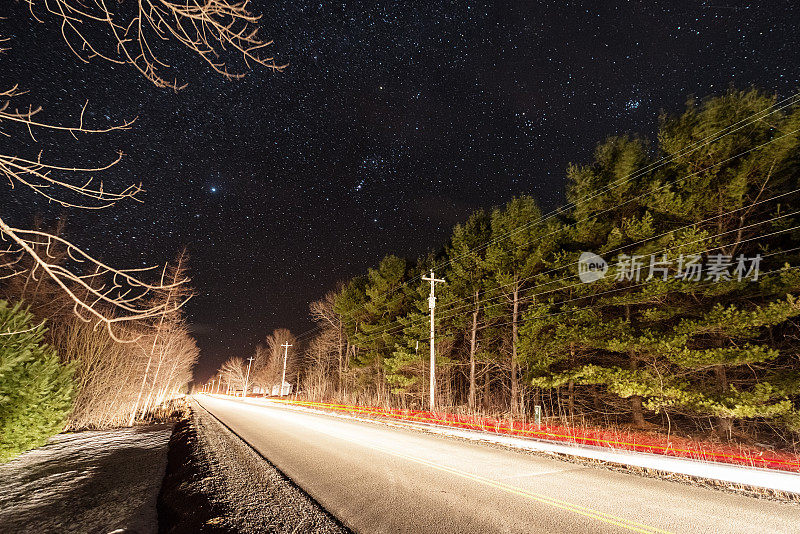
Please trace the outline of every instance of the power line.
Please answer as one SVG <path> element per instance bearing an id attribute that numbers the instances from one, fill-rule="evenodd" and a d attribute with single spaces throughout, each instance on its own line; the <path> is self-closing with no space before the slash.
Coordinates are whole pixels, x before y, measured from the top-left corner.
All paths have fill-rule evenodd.
<path id="1" fill-rule="evenodd" d="M 683 155 L 691 153 L 714 141 L 718 140 L 747 126 L 800 101 L 800 93 L 797 93 L 761 111 L 753 114 L 694 143 L 689 147 L 706 142 L 690 151 L 684 149 L 668 158 L 663 158 L 646 166 L 648 173 L 661 167 Z M 800 131 L 798 128 L 773 139 L 678 179 L 666 182 L 662 186 L 632 198 L 623 203 L 594 214 L 593 217 L 601 215 L 661 190 L 671 185 L 681 182 L 708 170 L 738 158 L 788 136 Z M 465 253 L 441 263 L 437 268 L 445 266 L 469 253 L 486 248 L 507 237 L 562 213 L 568 209 L 593 198 L 605 191 L 601 191 L 565 205 L 536 220 L 525 224 L 472 249 Z M 617 184 L 611 187 L 615 182 L 604 187 L 609 191 L 643 174 L 641 169 L 617 180 Z M 381 294 L 384 296 L 399 290 L 420 278 L 418 275 Z M 299 335 L 298 339 L 304 338 L 321 328 L 317 326 Z M 749 121 L 735 129 L 722 135 L 719 134 L 745 121 Z M 780 104 L 783 104 L 761 117 L 757 116 Z M 573 222 L 572 225 L 587 221 L 589 217 Z M 549 236 L 556 232 L 551 232 L 538 238 L 540 239 Z M 516 246 L 520 246 L 531 242 L 526 242 Z M 360 309 L 366 307 L 365 303 Z"/>
<path id="2" fill-rule="evenodd" d="M 679 157 L 690 154 L 709 144 L 759 121 L 800 101 L 800 93 L 796 93 L 764 109 L 730 125 L 691 144 L 668 157 L 663 157 L 607 185 L 602 189 L 575 201 L 566 204 L 544 215 L 537 219 L 490 240 L 480 246 L 472 248 L 468 252 L 435 266 L 435 270 L 441 268 L 464 256 L 468 253 L 483 249 L 498 241 L 532 226 L 541 223 L 565 212 L 571 207 L 581 204 L 634 179 L 646 173 L 651 172 L 673 161 Z M 798 131 L 798 129 L 753 148 L 707 168 L 684 177 L 685 179 L 715 166 L 739 157 Z M 394 288 L 386 291 L 385 295 L 396 291 L 419 279 L 421 274 Z M 308 331 L 301 333 L 297 339 L 303 338 L 320 327 L 314 327 Z M 644 195 L 628 200 L 624 205 Z M 730 131 L 722 133 L 738 125 L 740 126 Z M 610 211 L 610 209 L 599 213 L 594 216 Z M 772 111 L 766 112 L 773 107 Z M 767 113 L 762 117 L 758 116 Z"/>
<path id="3" fill-rule="evenodd" d="M 693 226 L 697 224 L 701 224 L 702 222 L 706 222 L 727 214 L 733 213 L 742 209 L 748 209 L 753 206 L 758 204 L 755 204 L 741 208 L 738 208 L 734 210 L 730 210 L 724 213 L 707 219 L 703 221 L 699 221 L 694 223 L 688 224 L 683 227 L 684 228 Z M 767 222 L 770 222 L 779 218 L 782 218 L 788 216 L 785 214 L 778 217 L 764 221 L 756 223 L 741 228 L 746 228 L 754 226 L 754 225 L 763 224 Z M 794 190 L 780 195 L 776 195 L 773 199 L 781 198 L 784 196 L 795 193 L 795 192 L 800 191 L 800 189 L 796 189 Z M 776 141 L 781 138 L 776 138 L 750 150 L 751 151 L 757 148 L 759 148 L 769 143 Z M 713 235 L 707 238 L 719 237 L 717 236 L 723 235 L 730 232 L 730 231 L 717 234 Z M 788 133 L 780 137 L 785 137 L 786 135 L 790 135 L 795 132 L 800 131 L 800 127 L 798 129 Z M 633 243 L 624 247 L 620 247 L 619 249 L 638 244 L 639 243 Z M 539 273 L 531 276 L 534 277 L 542 275 L 544 273 Z M 680 179 L 684 180 L 692 176 L 690 175 Z M 666 232 L 660 236 L 658 236 L 655 238 L 665 235 L 670 232 Z M 678 228 L 671 231 L 676 231 L 682 228 Z M 556 270 L 558 269 L 552 269 L 548 273 Z M 728 159 L 732 159 L 739 156 L 735 156 Z M 577 221 L 576 223 L 573 223 L 573 225 L 576 224 L 581 221 Z M 461 299 L 465 301 L 469 299 Z M 570 265 L 562 267 L 563 268 L 567 267 Z M 358 309 L 363 309 L 363 305 L 362 307 Z M 498 296 L 493 298 L 499 298 Z M 566 227 L 571 226 L 570 224 Z M 526 278 L 530 279 L 531 277 Z M 667 184 L 663 184 L 666 186 Z M 766 202 L 767 200 L 763 201 Z M 400 322 L 399 321 L 394 322 Z"/>
<path id="4" fill-rule="evenodd" d="M 418 326 L 420 322 L 410 321 L 410 324 L 400 324 L 399 319 L 394 326 L 389 326 L 381 331 L 370 335 L 365 341 L 367 344 L 375 340 L 377 336 L 389 334 L 396 334 L 412 326 Z M 800 225 L 753 237 L 749 239 L 732 242 L 721 246 L 716 246 L 696 253 L 701 254 L 735 244 L 739 244 L 791 231 L 800 229 Z M 531 301 L 540 296 L 565 290 L 575 287 L 580 287 L 584 285 L 583 281 L 564 287 L 558 287 L 531 295 L 527 295 L 519 300 L 520 303 Z M 715 235 L 714 235 L 688 243 L 684 243 L 663 249 L 656 252 L 662 252 L 673 249 L 700 242 L 739 230 L 737 228 Z M 440 320 L 448 319 L 457 315 L 456 310 L 449 310 Z M 784 215 L 750 225 L 750 227 L 768 223 L 786 216 Z M 561 279 L 542 284 L 533 288 L 549 285 L 572 277 L 573 275 Z M 474 304 L 481 304 L 499 298 L 497 296 L 484 299 Z M 599 294 L 593 294 L 572 299 L 570 301 L 583 299 L 596 296 Z M 788 215 L 795 215 L 800 213 L 799 210 Z M 787 253 L 791 251 L 782 251 L 777 253 Z M 626 286 L 620 289 L 626 289 L 632 286 Z M 568 301 L 560 301 L 559 304 L 561 304 Z M 774 254 L 770 254 L 762 257 L 767 257 Z M 483 307 L 485 311 L 489 307 Z"/>
<path id="5" fill-rule="evenodd" d="M 592 309 L 600 308 L 610 306 L 606 303 L 602 303 L 594 305 L 579 307 L 539 316 L 539 318 L 545 318 Z M 800 266 L 793 266 L 774 269 L 760 274 L 760 276 L 765 276 L 779 272 L 785 272 L 800 269 Z M 599 294 L 591 295 L 596 296 L 625 290 L 646 285 L 649 282 L 645 281 L 634 285 L 617 288 Z M 800 246 L 787 251 L 783 251 L 765 255 L 762 257 L 766 257 L 800 250 Z M 493 325 L 494 327 L 507 326 L 513 322 L 507 322 Z M 589 297 L 581 297 L 567 301 L 563 301 L 558 304 L 560 304 Z M 700 283 L 701 287 L 708 285 Z"/>
<path id="6" fill-rule="evenodd" d="M 799 192 L 800 187 L 792 191 L 780 194 L 753 204 L 724 212 L 708 218 L 666 231 L 660 234 L 618 247 L 604 253 L 606 255 L 621 251 L 649 241 L 658 239 L 672 233 L 698 225 L 743 210 L 750 209 L 754 206 L 768 202 Z M 736 228 L 687 243 L 682 245 L 691 244 L 718 237 L 725 234 L 763 224 L 800 213 L 800 211 L 784 214 L 767 220 Z M 451 301 L 450 305 L 460 302 L 465 302 L 460 306 L 448 309 L 447 314 L 479 304 L 502 298 L 503 293 L 477 301 L 472 300 L 472 296 Z M 562 266 L 528 276 L 514 282 L 497 286 L 494 290 L 497 290 L 566 269 L 580 262 L 576 261 Z M 550 285 L 573 277 L 575 275 L 570 275 L 525 289 L 529 290 L 546 285 Z M 675 247 L 669 247 L 654 252 L 665 252 Z"/>

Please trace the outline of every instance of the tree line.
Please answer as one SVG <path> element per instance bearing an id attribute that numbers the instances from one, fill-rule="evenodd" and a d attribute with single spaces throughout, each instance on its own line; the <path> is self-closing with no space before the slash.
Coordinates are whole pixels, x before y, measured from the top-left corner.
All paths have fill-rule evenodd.
<path id="1" fill-rule="evenodd" d="M 479 209 L 455 228 L 442 249 L 413 260 L 390 254 L 361 276 L 345 281 L 310 306 L 316 329 L 298 336 L 304 346 L 289 376 L 299 380 L 303 397 L 405 408 L 424 408 L 427 383 L 429 285 L 420 278 L 432 270 L 447 283 L 437 286 L 436 371 L 438 408 L 525 417 L 539 404 L 547 418 L 578 424 L 624 424 L 745 439 L 774 439 L 794 444 L 800 431 L 800 369 L 798 240 L 800 111 L 796 98 L 783 101 L 753 88 L 688 103 L 683 113 L 661 115 L 655 142 L 636 135 L 612 136 L 597 146 L 592 162 L 567 167 L 566 207 L 545 214 L 534 198 L 525 195 L 489 210 Z M 277 365 L 277 352 L 263 362 Z"/>
<path id="2" fill-rule="evenodd" d="M 13 272 L 7 267 L 0 269 L 0 438 L 0 462 L 39 444 L 52 434 L 64 430 L 96 429 L 130 425 L 172 410 L 171 402 L 185 392 L 199 353 L 181 308 L 176 305 L 188 298 L 187 255 L 183 252 L 161 274 L 164 290 L 148 294 L 149 304 L 162 310 L 160 314 L 136 321 L 126 321 L 112 333 L 76 310 L 75 302 L 61 287 L 24 260 L 4 261 L 15 255 L 0 252 L 0 265 L 13 264 Z M 67 250 L 40 242 L 37 253 L 47 254 L 52 265 L 62 265 L 68 258 Z M 89 271 L 85 275 L 96 288 L 114 287 L 114 280 Z M 99 310 L 113 320 L 116 312 L 107 305 Z"/>

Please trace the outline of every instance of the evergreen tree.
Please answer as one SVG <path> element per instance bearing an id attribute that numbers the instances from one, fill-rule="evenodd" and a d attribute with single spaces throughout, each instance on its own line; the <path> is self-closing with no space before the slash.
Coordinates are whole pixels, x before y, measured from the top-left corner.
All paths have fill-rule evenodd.
<path id="1" fill-rule="evenodd" d="M 71 408 L 73 392 L 72 368 L 61 365 L 54 349 L 43 342 L 46 329 L 43 324 L 36 324 L 32 315 L 19 304 L 12 306 L 0 299 L 0 462 L 6 461 L 26 450 L 42 445 L 48 437 L 60 431 Z"/>
<path id="2" fill-rule="evenodd" d="M 448 283 L 437 290 L 437 373 L 450 390 L 454 369 L 464 369 L 461 389 L 447 398 L 477 408 L 478 374 L 483 373 L 483 401 L 500 392 L 516 415 L 529 399 L 523 384 L 534 385 L 534 403 L 542 388 L 556 394 L 558 413 L 626 413 L 635 426 L 650 424 L 665 415 L 731 436 L 744 427 L 800 431 L 800 304 L 800 239 L 797 194 L 800 183 L 800 107 L 795 106 L 767 115 L 776 98 L 756 91 L 731 91 L 719 97 L 689 102 L 684 113 L 662 116 L 655 145 L 633 135 L 611 137 L 599 145 L 590 164 L 569 166 L 567 195 L 571 208 L 546 222 L 531 197 L 516 198 L 488 214 L 481 209 L 455 228 L 445 250 L 449 266 L 442 274 Z M 388 384 L 404 403 L 424 394 L 428 329 L 427 284 L 403 284 L 434 265 L 434 255 L 427 255 L 412 268 L 402 259 L 387 255 L 378 267 L 347 285 L 335 299 L 356 368 L 364 370 L 364 388 Z M 577 263 L 583 252 L 599 253 L 612 267 L 604 277 L 589 284 L 579 281 Z"/>
<path id="3" fill-rule="evenodd" d="M 736 125 L 742 118 L 768 107 L 773 100 L 754 92 L 735 92 L 691 106 L 681 117 L 663 117 L 658 146 L 667 156 L 678 155 L 670 164 L 649 172 L 643 143 L 615 137 L 599 147 L 594 164 L 570 169 L 575 241 L 581 248 L 605 254 L 624 252 L 622 268 L 596 283 L 576 286 L 558 297 L 545 309 L 531 311 L 523 336 L 526 356 L 537 363 L 533 383 L 547 388 L 576 383 L 593 389 L 599 385 L 616 397 L 629 399 L 633 423 L 644 424 L 643 407 L 657 411 L 674 410 L 691 417 L 715 416 L 720 432 L 730 436 L 733 419 L 756 418 L 794 421 L 797 376 L 790 363 L 797 353 L 797 346 L 786 338 L 776 343 L 776 333 L 797 330 L 790 321 L 797 313 L 792 294 L 797 292 L 796 271 L 762 275 L 761 281 L 742 279 L 741 261 L 770 251 L 759 267 L 776 269 L 791 256 L 780 252 L 797 242 L 796 233 L 775 231 L 788 226 L 784 203 L 797 183 L 798 142 L 793 136 L 759 147 L 798 124 L 797 112 L 774 116 L 770 124 L 759 123 L 707 146 L 695 143 L 713 132 Z M 687 258 L 715 266 L 715 273 L 688 277 Z M 598 191 L 588 203 L 573 195 Z"/>
<path id="4" fill-rule="evenodd" d="M 361 322 L 366 313 L 365 305 L 367 298 L 366 292 L 367 278 L 363 276 L 358 276 L 347 282 L 335 296 L 333 305 L 334 311 L 341 319 L 346 345 L 343 364 L 344 380 L 347 390 L 350 385 L 354 363 L 358 355 L 358 348 L 354 341 Z"/>
<path id="5" fill-rule="evenodd" d="M 522 314 L 521 301 L 524 290 L 534 284 L 533 277 L 543 272 L 547 266 L 546 260 L 553 251 L 556 228 L 552 225 L 541 224 L 542 214 L 534 199 L 530 197 L 513 198 L 503 209 L 495 209 L 491 216 L 491 240 L 487 248 L 485 265 L 489 274 L 485 280 L 487 292 L 496 298 L 496 302 L 486 308 L 487 314 L 492 317 L 504 317 L 510 324 L 509 348 L 510 398 L 510 407 L 512 414 L 520 413 L 524 406 L 521 389 L 519 385 L 518 330 Z"/>
<path id="6" fill-rule="evenodd" d="M 402 329 L 397 328 L 397 320 L 407 314 L 411 308 L 411 290 L 402 284 L 408 279 L 406 260 L 390 255 L 383 258 L 377 268 L 368 270 L 367 281 L 364 288 L 365 300 L 362 309 L 358 311 L 359 317 L 357 328 L 351 340 L 359 349 L 355 362 L 359 367 L 369 371 L 365 376 L 377 388 L 376 392 L 379 397 L 383 395 L 385 379 L 385 360 L 395 349 L 402 336 Z"/>
<path id="7" fill-rule="evenodd" d="M 468 407 L 474 410 L 476 406 L 476 360 L 480 317 L 487 273 L 486 256 L 487 243 L 491 240 L 491 219 L 485 211 L 479 210 L 473 213 L 466 223 L 455 225 L 447 251 L 449 268 L 446 277 L 448 283 L 444 292 L 444 304 L 451 302 L 465 313 L 451 312 L 449 322 L 457 329 L 467 334 L 469 375 L 468 380 Z"/>

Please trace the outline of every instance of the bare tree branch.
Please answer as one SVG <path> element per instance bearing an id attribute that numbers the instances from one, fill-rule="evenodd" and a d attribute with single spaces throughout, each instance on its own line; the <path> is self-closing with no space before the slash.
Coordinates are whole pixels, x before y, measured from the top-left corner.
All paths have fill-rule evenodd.
<path id="1" fill-rule="evenodd" d="M 121 152 L 106 164 L 95 167 L 71 167 L 43 162 L 41 151 L 35 160 L 13 155 L 0 154 L 0 177 L 7 179 L 12 189 L 19 185 L 27 187 L 50 201 L 65 207 L 73 207 L 87 209 L 101 209 L 126 199 L 137 200 L 136 195 L 142 190 L 140 185 L 130 185 L 119 191 L 107 191 L 102 182 L 94 186 L 92 177 L 86 178 L 83 174 L 108 170 L 119 162 L 123 156 Z M 11 98 L 24 94 L 15 87 L 0 93 L 0 110 L 0 136 L 13 137 L 3 127 L 6 121 L 26 126 L 31 138 L 36 141 L 33 128 L 65 132 L 70 134 L 77 139 L 77 134 L 95 134 L 127 129 L 133 124 L 134 120 L 127 121 L 121 124 L 99 129 L 86 127 L 84 123 L 84 115 L 88 102 L 83 106 L 78 126 L 63 126 L 36 121 L 33 117 L 40 112 L 42 108 L 30 109 L 24 111 L 10 110 Z M 58 178 L 59 174 L 76 175 L 81 178 L 81 183 L 74 183 L 67 178 Z M 69 200 L 63 197 L 64 192 L 80 200 Z"/>
<path id="2" fill-rule="evenodd" d="M 149 304 L 147 297 L 165 291 L 169 291 L 185 283 L 187 279 L 178 279 L 170 283 L 148 284 L 137 278 L 139 274 L 154 268 L 128 269 L 116 269 L 96 259 L 61 237 L 37 230 L 26 230 L 11 227 L 0 218 L 0 239 L 9 240 L 23 252 L 22 257 L 27 257 L 33 261 L 32 271 L 35 277 L 37 271 L 41 271 L 54 281 L 58 286 L 72 301 L 75 314 L 86 322 L 95 321 L 106 326 L 112 338 L 118 341 L 126 341 L 115 334 L 113 326 L 119 323 L 137 321 L 175 312 L 182 307 L 190 297 L 177 301 L 166 301 Z M 55 246 L 65 247 L 68 256 L 74 263 L 83 264 L 82 269 L 70 269 L 50 259 L 54 257 L 49 251 Z M 103 278 L 111 278 L 111 284 L 97 285 L 94 281 Z M 116 311 L 118 315 L 108 312 L 109 309 Z M 43 246 L 45 253 L 40 250 Z"/>
<path id="3" fill-rule="evenodd" d="M 260 39 L 255 26 L 261 17 L 252 15 L 248 9 L 249 0 L 238 1 L 226 0 L 184 0 L 180 2 L 167 0 L 138 0 L 133 7 L 119 3 L 115 6 L 118 11 L 112 11 L 107 0 L 27 0 L 32 16 L 41 22 L 34 7 L 43 5 L 46 11 L 60 20 L 62 36 L 72 52 L 84 63 L 96 57 L 118 64 L 130 64 L 156 86 L 177 90 L 185 87 L 175 79 L 169 80 L 163 72 L 171 67 L 155 49 L 160 41 L 174 41 L 201 57 L 212 69 L 230 79 L 241 78 L 246 70 L 257 64 L 278 72 L 287 65 L 278 65 L 272 57 L 264 54 L 264 49 L 273 43 Z M 115 50 L 114 54 L 101 52 L 101 46 L 93 43 L 86 29 L 93 24 L 106 25 L 113 36 Z M 223 55 L 230 52 L 240 57 L 246 68 L 242 71 L 232 71 Z"/>

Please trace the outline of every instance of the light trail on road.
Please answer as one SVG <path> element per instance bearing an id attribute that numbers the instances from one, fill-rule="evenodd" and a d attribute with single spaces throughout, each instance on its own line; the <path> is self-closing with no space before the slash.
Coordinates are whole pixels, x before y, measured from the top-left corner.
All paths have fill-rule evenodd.
<path id="1" fill-rule="evenodd" d="M 446 414 L 438 415 L 432 412 L 412 410 L 391 410 L 375 407 L 283 399 L 270 399 L 271 402 L 350 413 L 364 414 L 382 417 L 468 429 L 508 434 L 610 447 L 619 447 L 637 451 L 644 451 L 690 458 L 729 462 L 733 464 L 749 466 L 760 465 L 795 471 L 800 470 L 800 459 L 791 460 L 774 457 L 749 456 L 695 449 L 683 449 L 670 446 L 663 446 L 601 438 L 596 436 L 583 436 L 576 432 L 567 433 L 545 429 L 534 430 L 527 428 L 518 428 L 512 424 L 500 421 L 488 422 L 484 419 L 468 418 L 454 414 Z"/>

